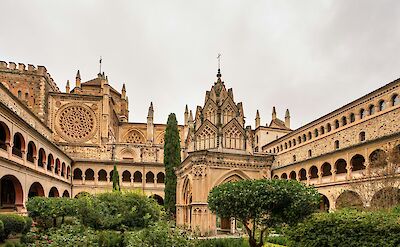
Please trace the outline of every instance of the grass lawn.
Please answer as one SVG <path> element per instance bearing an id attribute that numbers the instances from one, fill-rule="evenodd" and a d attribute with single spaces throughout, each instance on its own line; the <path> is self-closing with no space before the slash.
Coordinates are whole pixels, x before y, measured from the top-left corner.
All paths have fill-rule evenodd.
<path id="1" fill-rule="evenodd" d="M 6 243 L 0 243 L 0 247 L 4 247 L 8 242 L 12 243 L 16 244 L 14 243 L 19 243 L 19 239 L 8 239 L 4 242 Z"/>
<path id="2" fill-rule="evenodd" d="M 264 243 L 264 247 L 283 247 L 285 246 L 270 243 L 266 243 L 265 245 Z"/>

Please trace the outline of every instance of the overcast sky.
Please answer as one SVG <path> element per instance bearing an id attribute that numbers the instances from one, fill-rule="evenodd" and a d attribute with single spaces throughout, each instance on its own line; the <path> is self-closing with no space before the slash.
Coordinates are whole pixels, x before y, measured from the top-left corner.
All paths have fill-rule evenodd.
<path id="1" fill-rule="evenodd" d="M 283 118 L 286 107 L 290 109 L 293 129 L 299 127 L 400 77 L 400 1 L 371 1 L 361 0 L 325 1 L 321 0 L 311 1 L 254 1 L 214 0 L 191 1 L 187 0 L 177 1 L 93 1 L 53 1 L 35 1 L 1 0 L 0 41 L 0 60 L 45 65 L 63 92 L 67 79 L 74 82 L 77 69 L 80 69 L 82 80 L 86 81 L 94 78 L 99 70 L 99 57 L 103 56 L 103 68 L 112 86 L 119 90 L 126 83 L 131 122 L 146 121 L 148 106 L 153 100 L 156 123 L 165 123 L 169 112 L 175 112 L 182 124 L 185 103 L 194 111 L 196 106 L 204 103 L 205 91 L 210 89 L 216 78 L 218 53 L 222 53 L 222 75 L 226 86 L 233 89 L 235 100 L 243 102 L 247 125 L 254 125 L 255 112 L 259 108 L 262 124 L 270 123 L 272 106 L 277 106 L 278 117 Z"/>

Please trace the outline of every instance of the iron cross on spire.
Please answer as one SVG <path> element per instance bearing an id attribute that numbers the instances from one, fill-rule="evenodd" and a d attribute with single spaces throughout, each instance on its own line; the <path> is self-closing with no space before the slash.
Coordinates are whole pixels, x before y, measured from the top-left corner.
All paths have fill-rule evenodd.
<path id="1" fill-rule="evenodd" d="M 220 70 L 221 54 L 219 52 L 217 57 L 218 61 L 218 70 Z"/>
<path id="2" fill-rule="evenodd" d="M 101 55 L 100 57 L 99 64 L 100 69 L 99 67 L 100 73 L 101 74 L 102 58 Z"/>

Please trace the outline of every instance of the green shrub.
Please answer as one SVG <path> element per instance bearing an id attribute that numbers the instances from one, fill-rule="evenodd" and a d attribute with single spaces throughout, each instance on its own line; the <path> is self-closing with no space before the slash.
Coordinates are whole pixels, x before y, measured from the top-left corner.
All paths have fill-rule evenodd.
<path id="1" fill-rule="evenodd" d="M 0 219 L 0 241 L 4 241 L 3 236 L 5 236 L 4 229 L 4 224 Z"/>
<path id="2" fill-rule="evenodd" d="M 30 231 L 30 230 L 32 226 L 33 222 L 32 218 L 28 217 L 24 217 L 25 222 L 25 226 L 23 232 L 21 233 L 25 234 Z"/>
<path id="3" fill-rule="evenodd" d="M 97 241 L 98 241 L 96 233 L 93 229 L 89 228 L 83 226 L 76 221 L 73 225 L 64 224 L 59 227 L 55 227 L 47 229 L 34 227 L 31 231 L 21 238 L 21 241 L 29 247 L 61 247 L 59 246 L 68 247 L 77 247 L 98 246 Z"/>
<path id="4" fill-rule="evenodd" d="M 77 210 L 77 200 L 70 198 L 52 198 L 38 197 L 34 197 L 29 199 L 26 206 L 30 217 L 31 217 L 41 226 L 47 228 L 53 226 L 57 226 L 58 219 L 61 219 L 61 223 L 64 221 L 64 217 L 69 216 L 76 216 Z"/>
<path id="5" fill-rule="evenodd" d="M 195 241 L 190 241 L 186 233 L 178 228 L 175 228 L 171 225 L 167 223 L 161 221 L 153 226 L 148 227 L 143 229 L 139 231 L 129 232 L 125 233 L 124 240 L 124 245 L 127 247 L 151 247 L 155 246 L 160 247 L 172 247 L 170 246 L 179 247 L 191 247 L 195 246 Z"/>
<path id="6" fill-rule="evenodd" d="M 249 246 L 248 241 L 242 238 L 217 238 L 219 239 L 215 239 L 197 240 L 195 247 L 247 247 Z"/>
<path id="7" fill-rule="evenodd" d="M 1 241 L 3 241 L 8 238 L 10 234 L 15 234 L 22 233 L 24 230 L 26 226 L 26 222 L 23 216 L 18 215 L 14 214 L 0 214 L 0 221 L 2 221 L 4 225 L 4 231 L 1 237 Z"/>
<path id="8" fill-rule="evenodd" d="M 101 247 L 118 247 L 123 246 L 123 240 L 122 236 L 124 236 L 119 232 L 107 230 L 102 230 L 104 231 L 99 231 L 97 232 L 98 242 L 98 246 Z"/>
<path id="9" fill-rule="evenodd" d="M 386 212 L 360 212 L 352 210 L 344 210 L 334 213 L 322 213 L 316 214 L 304 222 L 297 225 L 289 229 L 286 234 L 290 241 L 289 246 L 305 246 L 309 247 L 318 246 L 361 246 L 366 247 L 371 246 L 400 246 L 400 225 L 398 215 Z"/>
<path id="10" fill-rule="evenodd" d="M 282 236 L 269 236 L 266 241 L 266 242 L 280 245 L 287 246 L 289 242 L 287 238 L 288 237 Z"/>
<path id="11" fill-rule="evenodd" d="M 161 215 L 161 208 L 154 200 L 149 198 L 142 194 L 131 192 L 121 193 L 123 192 L 113 192 L 100 194 L 90 197 L 82 197 L 78 199 L 78 215 L 82 223 L 95 229 L 99 229 L 122 230 L 140 228 L 146 227 L 160 219 Z"/>

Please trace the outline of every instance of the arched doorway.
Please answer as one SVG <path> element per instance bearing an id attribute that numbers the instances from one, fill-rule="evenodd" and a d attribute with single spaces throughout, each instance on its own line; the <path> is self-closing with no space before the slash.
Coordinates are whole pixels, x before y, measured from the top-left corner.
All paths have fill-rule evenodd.
<path id="1" fill-rule="evenodd" d="M 370 206 L 375 209 L 390 208 L 399 204 L 400 202 L 400 189 L 398 188 L 390 187 L 386 187 L 376 192 L 373 197 L 371 201 Z"/>
<path id="2" fill-rule="evenodd" d="M 39 182 L 34 182 L 30 187 L 28 195 L 28 199 L 29 198 L 37 196 L 45 196 L 43 187 L 42 186 Z"/>
<path id="3" fill-rule="evenodd" d="M 0 204 L 2 209 L 10 209 L 19 211 L 23 206 L 23 191 L 22 186 L 18 179 L 15 176 L 11 175 L 6 175 L 1 178 L 0 184 L 1 196 L 1 200 Z"/>
<path id="4" fill-rule="evenodd" d="M 56 187 L 52 187 L 49 192 L 49 196 L 47 197 L 59 197 L 59 193 L 57 188 Z"/>
<path id="5" fill-rule="evenodd" d="M 363 202 L 359 194 L 353 191 L 346 190 L 337 198 L 336 203 L 336 209 L 349 208 L 363 208 L 364 206 Z"/>
<path id="6" fill-rule="evenodd" d="M 190 181 L 189 178 L 186 178 L 184 182 L 183 189 L 183 202 L 182 204 L 184 205 L 183 212 L 183 220 L 184 224 L 188 226 L 190 229 L 192 222 L 192 186 Z"/>
<path id="7" fill-rule="evenodd" d="M 160 196 L 156 194 L 153 195 L 149 197 L 153 198 L 159 205 L 163 206 L 164 204 L 164 199 Z"/>
<path id="8" fill-rule="evenodd" d="M 329 200 L 325 195 L 321 194 L 320 193 L 321 198 L 320 203 L 320 208 L 319 208 L 321 212 L 329 212 L 330 204 Z"/>
<path id="9" fill-rule="evenodd" d="M 62 197 L 66 197 L 69 198 L 70 196 L 69 192 L 67 190 L 66 189 L 63 193 Z"/>

